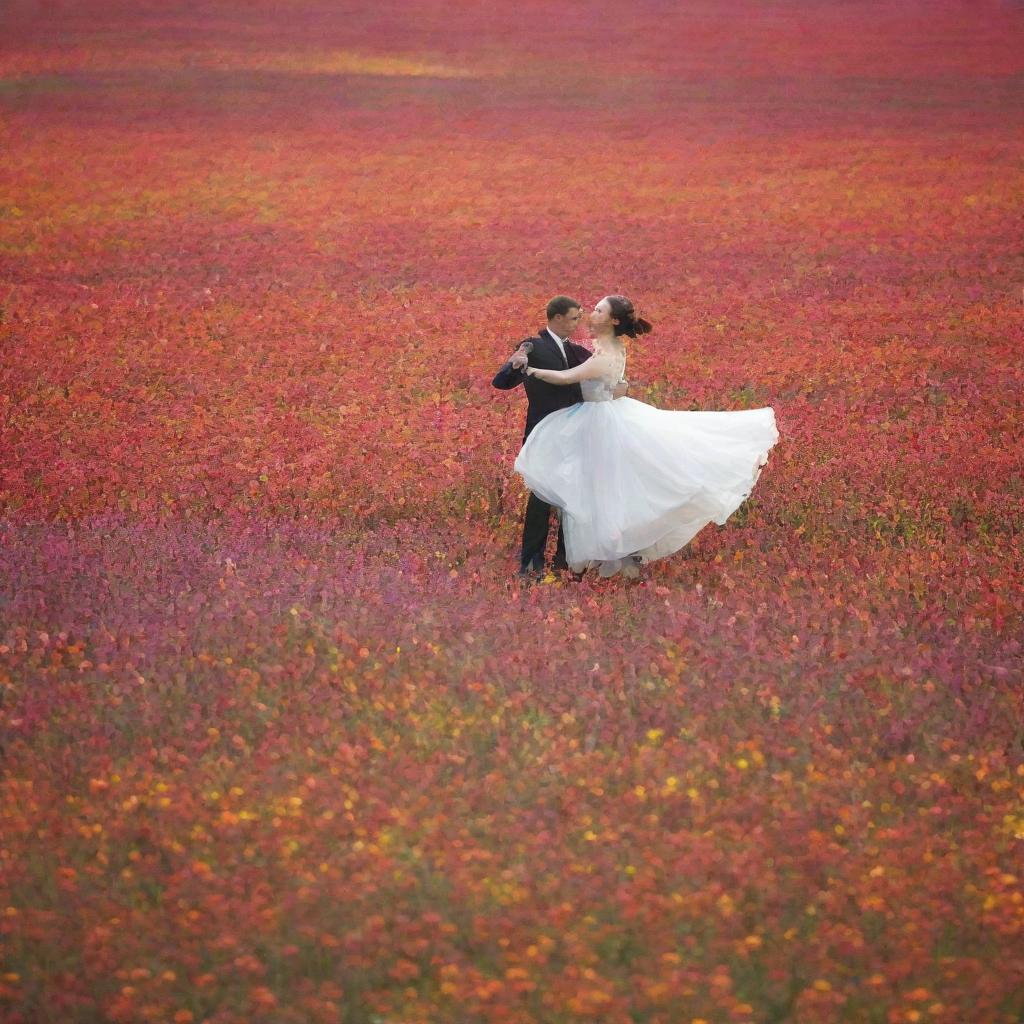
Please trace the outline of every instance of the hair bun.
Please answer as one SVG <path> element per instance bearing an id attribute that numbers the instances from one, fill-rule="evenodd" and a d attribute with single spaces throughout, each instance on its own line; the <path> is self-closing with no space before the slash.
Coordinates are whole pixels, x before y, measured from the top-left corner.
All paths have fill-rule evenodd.
<path id="1" fill-rule="evenodd" d="M 646 334 L 652 332 L 652 325 L 646 320 L 636 316 L 634 304 L 626 297 L 622 295 L 612 295 L 608 297 L 612 317 L 620 322 L 614 328 L 615 336 L 625 335 L 635 338 L 637 334 Z"/>

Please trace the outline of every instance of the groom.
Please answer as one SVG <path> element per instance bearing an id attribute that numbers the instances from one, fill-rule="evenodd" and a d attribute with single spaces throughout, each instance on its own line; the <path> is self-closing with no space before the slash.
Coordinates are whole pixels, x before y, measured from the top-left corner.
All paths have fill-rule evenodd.
<path id="1" fill-rule="evenodd" d="M 547 326 L 536 335 L 525 340 L 500 369 L 492 381 L 493 386 L 502 390 L 510 390 L 522 383 L 526 391 L 528 403 L 524 442 L 536 425 L 548 414 L 583 401 L 580 385 L 553 385 L 525 375 L 523 369 L 528 364 L 534 367 L 558 370 L 575 367 L 590 357 L 592 352 L 568 339 L 582 319 L 580 302 L 561 294 L 551 299 L 546 308 Z M 524 521 L 520 567 L 520 576 L 540 575 L 543 571 L 544 553 L 550 528 L 550 517 L 552 506 L 531 492 L 527 505 Z M 562 527 L 559 521 L 557 545 L 552 570 L 568 570 Z M 625 394 L 625 385 L 620 384 L 615 393 L 616 399 Z"/>

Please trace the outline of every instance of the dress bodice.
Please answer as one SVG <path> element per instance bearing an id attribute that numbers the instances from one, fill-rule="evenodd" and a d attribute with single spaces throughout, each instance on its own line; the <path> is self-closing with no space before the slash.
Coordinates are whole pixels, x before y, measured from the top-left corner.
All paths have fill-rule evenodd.
<path id="1" fill-rule="evenodd" d="M 613 400 L 613 393 L 616 386 L 623 377 L 625 365 L 625 354 L 617 354 L 597 356 L 592 358 L 600 358 L 607 363 L 607 368 L 600 377 L 581 381 L 580 386 L 584 402 L 605 402 Z"/>

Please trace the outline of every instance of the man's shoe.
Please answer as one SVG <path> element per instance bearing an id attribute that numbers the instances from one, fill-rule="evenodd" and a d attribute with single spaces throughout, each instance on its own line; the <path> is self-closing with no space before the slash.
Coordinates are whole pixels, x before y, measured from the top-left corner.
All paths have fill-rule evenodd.
<path id="1" fill-rule="evenodd" d="M 521 564 L 518 577 L 526 579 L 535 579 L 542 578 L 544 574 L 543 565 L 543 558 L 540 556 L 536 556 L 528 562 Z"/>

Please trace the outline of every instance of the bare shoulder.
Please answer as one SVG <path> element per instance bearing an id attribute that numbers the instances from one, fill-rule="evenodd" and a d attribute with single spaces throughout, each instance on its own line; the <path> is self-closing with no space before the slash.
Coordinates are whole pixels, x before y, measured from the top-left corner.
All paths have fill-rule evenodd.
<path id="1" fill-rule="evenodd" d="M 609 363 L 616 363 L 622 361 L 624 357 L 624 350 L 615 348 L 610 349 L 598 349 L 593 353 L 594 357 Z"/>

